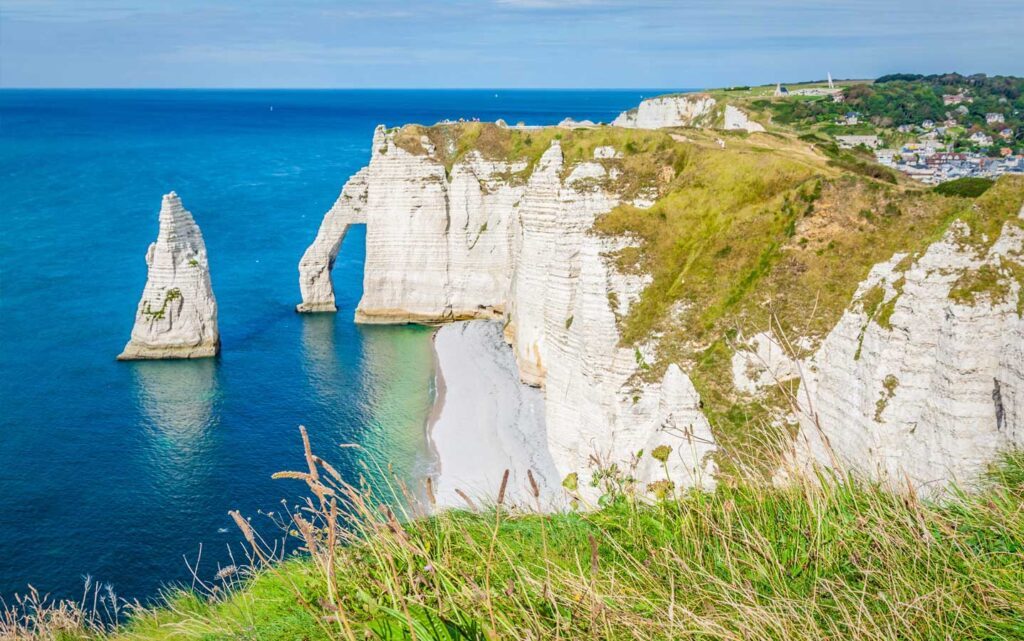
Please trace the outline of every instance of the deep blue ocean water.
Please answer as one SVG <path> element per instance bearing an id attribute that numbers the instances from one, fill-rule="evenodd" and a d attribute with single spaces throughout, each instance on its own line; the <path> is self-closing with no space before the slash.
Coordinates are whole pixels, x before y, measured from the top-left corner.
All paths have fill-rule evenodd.
<path id="1" fill-rule="evenodd" d="M 202 544 L 201 575 L 210 577 L 240 538 L 226 513 L 233 508 L 255 517 L 297 497 L 297 482 L 270 480 L 272 472 L 303 465 L 297 425 L 308 425 L 317 451 L 354 479 L 361 461 L 393 465 L 399 476 L 420 479 L 431 464 L 424 433 L 432 376 L 429 331 L 412 327 L 357 327 L 351 320 L 362 289 L 363 232 L 358 228 L 348 235 L 334 272 L 339 314 L 298 316 L 297 262 L 347 177 L 367 162 L 373 127 L 463 117 L 549 125 L 567 116 L 606 121 L 654 91 L 81 91 L 0 91 L 0 557 L 0 598 L 24 591 L 28 583 L 57 596 L 78 596 L 85 574 L 112 585 L 121 597 L 150 599 L 164 583 L 190 581 L 183 556 L 194 561 Z M 156 235 L 161 194 L 176 189 L 204 232 L 219 311 L 223 353 L 219 359 L 191 362 L 115 362 L 129 335 L 146 275 L 145 250 Z M 360 443 L 363 450 L 337 448 L 339 443 Z"/>

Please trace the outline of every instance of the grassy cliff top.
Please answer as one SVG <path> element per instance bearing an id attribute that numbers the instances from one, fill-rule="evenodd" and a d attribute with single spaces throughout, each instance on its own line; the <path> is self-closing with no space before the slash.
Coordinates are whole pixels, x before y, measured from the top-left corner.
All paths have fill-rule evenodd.
<path id="1" fill-rule="evenodd" d="M 621 323 L 624 343 L 638 345 L 655 340 L 657 357 L 642 374 L 657 379 L 669 363 L 679 363 L 694 381 L 720 444 L 738 453 L 747 448 L 746 437 L 788 404 L 776 393 L 757 399 L 743 398 L 732 389 L 731 358 L 743 338 L 768 330 L 814 348 L 851 305 L 857 286 L 866 278 L 872 266 L 902 252 L 917 254 L 939 238 L 954 220 L 965 220 L 973 230 L 969 240 L 983 246 L 995 241 L 1004 224 L 1022 225 L 1016 215 L 1024 201 L 1024 177 L 1004 177 L 977 199 L 948 196 L 910 184 L 882 181 L 801 148 L 792 140 L 757 136 L 758 142 L 729 143 L 725 149 L 694 146 L 657 203 L 648 210 L 623 204 L 598 220 L 597 229 L 604 234 L 629 234 L 641 241 L 614 256 L 621 270 L 651 274 L 654 279 Z M 807 357 L 811 351 L 794 347 L 792 356 Z"/>
<path id="2" fill-rule="evenodd" d="M 231 576 L 204 592 L 171 590 L 162 606 L 137 612 L 121 629 L 107 634 L 88 630 L 65 609 L 63 617 L 47 610 L 37 611 L 38 632 L 6 636 L 0 616 L 0 638 L 75 641 L 213 641 L 257 639 L 261 641 L 565 639 L 696 639 L 742 641 L 846 639 L 851 641 L 1012 639 L 1024 637 L 1024 565 L 1024 458 L 1008 455 L 978 495 L 957 495 L 944 505 L 929 504 L 848 479 L 822 478 L 820 483 L 795 483 L 787 487 L 720 484 L 716 491 L 678 494 L 667 483 L 655 488 L 664 498 L 652 503 L 637 501 L 620 479 L 608 478 L 606 508 L 592 512 L 542 516 L 496 507 L 481 511 L 456 511 L 400 524 L 389 510 L 370 507 L 362 496 L 334 487 L 349 516 L 332 531 L 307 525 L 330 522 L 329 514 L 315 510 L 303 514 L 291 536 L 299 537 L 304 555 Z"/>

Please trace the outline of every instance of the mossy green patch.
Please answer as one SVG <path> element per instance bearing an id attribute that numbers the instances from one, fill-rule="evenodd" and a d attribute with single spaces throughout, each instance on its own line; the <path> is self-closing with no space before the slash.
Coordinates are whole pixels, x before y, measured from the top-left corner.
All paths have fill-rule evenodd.
<path id="1" fill-rule="evenodd" d="M 1004 257 L 996 264 L 986 264 L 975 270 L 969 270 L 962 274 L 950 290 L 949 298 L 957 303 L 974 306 L 982 302 L 994 305 L 1006 302 L 1016 293 L 1018 315 L 1024 308 L 1024 265 L 1018 260 L 1008 259 Z"/>

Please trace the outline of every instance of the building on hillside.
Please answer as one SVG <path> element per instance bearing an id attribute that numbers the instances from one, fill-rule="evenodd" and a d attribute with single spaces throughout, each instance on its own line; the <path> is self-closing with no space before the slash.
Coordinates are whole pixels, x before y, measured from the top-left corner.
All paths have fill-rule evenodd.
<path id="1" fill-rule="evenodd" d="M 844 135 L 835 137 L 839 144 L 840 148 L 849 149 L 862 145 L 870 149 L 877 149 L 880 145 L 880 140 L 878 136 L 874 135 Z"/>
<path id="2" fill-rule="evenodd" d="M 986 124 L 992 124 L 1001 123 L 1005 122 L 1005 116 L 1001 113 L 986 113 Z"/>
<path id="3" fill-rule="evenodd" d="M 923 129 L 928 130 L 934 128 L 935 124 L 934 120 L 928 119 L 924 119 L 926 120 L 922 121 L 921 126 Z"/>
<path id="4" fill-rule="evenodd" d="M 999 133 L 1000 137 L 1007 140 L 1011 139 L 1013 135 L 1013 130 L 1010 128 L 1003 128 Z"/>
<path id="5" fill-rule="evenodd" d="M 941 165 L 956 162 L 963 162 L 968 160 L 968 156 L 962 153 L 946 152 L 939 152 L 927 157 L 925 162 L 929 165 Z"/>
<path id="6" fill-rule="evenodd" d="M 884 166 L 893 167 L 896 163 L 897 152 L 893 149 L 879 149 L 875 151 L 876 161 Z"/>
<path id="7" fill-rule="evenodd" d="M 776 89 L 773 96 L 780 97 L 788 96 L 789 92 L 787 88 L 781 85 L 781 83 L 777 83 Z"/>
<path id="8" fill-rule="evenodd" d="M 900 133 L 908 133 L 913 132 L 914 126 L 909 124 L 904 124 L 897 127 L 897 131 Z"/>
<path id="9" fill-rule="evenodd" d="M 849 112 L 837 120 L 835 124 L 843 126 L 857 125 L 860 121 L 860 115 L 856 112 Z"/>
<path id="10" fill-rule="evenodd" d="M 988 146 L 992 145 L 993 141 L 991 137 L 984 133 L 979 131 L 972 134 L 969 138 L 970 141 L 980 146 Z"/>
<path id="11" fill-rule="evenodd" d="M 962 92 L 955 94 L 949 94 L 943 95 L 943 101 L 944 105 L 959 105 L 965 103 L 972 103 L 974 99 Z"/>
<path id="12" fill-rule="evenodd" d="M 1001 157 L 1009 157 L 1012 153 L 1012 149 L 1008 147 L 1001 147 L 999 151 Z"/>

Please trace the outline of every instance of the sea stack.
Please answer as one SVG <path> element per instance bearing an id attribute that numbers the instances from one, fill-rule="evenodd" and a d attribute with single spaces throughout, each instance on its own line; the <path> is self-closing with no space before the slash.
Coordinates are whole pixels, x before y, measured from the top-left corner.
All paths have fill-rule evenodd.
<path id="1" fill-rule="evenodd" d="M 147 250 L 148 278 L 138 308 L 130 340 L 117 359 L 122 360 L 203 358 L 217 355 L 220 347 L 216 302 L 211 285 L 206 248 L 200 229 L 175 192 L 163 196 L 159 219 L 158 239 Z"/>

